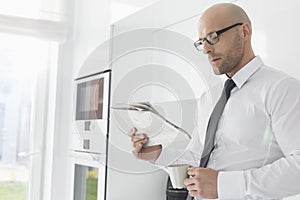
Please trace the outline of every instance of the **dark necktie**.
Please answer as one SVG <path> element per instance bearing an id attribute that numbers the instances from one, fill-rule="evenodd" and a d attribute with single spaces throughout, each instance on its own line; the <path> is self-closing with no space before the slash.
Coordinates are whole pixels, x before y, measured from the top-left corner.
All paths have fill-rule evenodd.
<path id="1" fill-rule="evenodd" d="M 214 148 L 214 144 L 215 136 L 220 117 L 222 114 L 225 106 L 230 95 L 231 90 L 236 86 L 233 80 L 229 79 L 225 82 L 224 87 L 221 96 L 216 105 L 210 117 L 206 133 L 206 136 L 204 148 L 202 154 L 200 163 L 200 167 L 206 167 L 208 163 L 210 155 Z"/>
<path id="2" fill-rule="evenodd" d="M 216 105 L 210 117 L 209 122 L 207 127 L 205 143 L 203 152 L 202 153 L 200 164 L 200 167 L 206 167 L 208 163 L 210 155 L 214 148 L 214 144 L 215 136 L 218 124 L 220 117 L 222 114 L 225 106 L 230 95 L 231 90 L 236 86 L 233 80 L 229 79 L 225 82 L 224 87 L 221 96 Z M 193 198 L 189 194 L 186 199 L 187 200 L 193 200 Z"/>

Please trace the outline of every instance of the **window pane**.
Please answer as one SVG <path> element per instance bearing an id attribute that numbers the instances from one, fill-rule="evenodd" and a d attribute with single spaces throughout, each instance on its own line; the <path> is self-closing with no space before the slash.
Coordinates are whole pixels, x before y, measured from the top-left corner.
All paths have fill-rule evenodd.
<path id="1" fill-rule="evenodd" d="M 32 165 L 32 158 L 36 155 L 33 150 L 33 141 L 31 127 L 32 123 L 32 111 L 34 106 L 33 102 L 35 98 L 36 82 L 40 69 L 47 66 L 48 46 L 47 42 L 42 41 L 20 36 L 4 34 L 0 34 L 0 123 L 0 200 L 14 199 L 15 200 L 23 200 L 27 199 L 30 180 L 29 176 Z"/>

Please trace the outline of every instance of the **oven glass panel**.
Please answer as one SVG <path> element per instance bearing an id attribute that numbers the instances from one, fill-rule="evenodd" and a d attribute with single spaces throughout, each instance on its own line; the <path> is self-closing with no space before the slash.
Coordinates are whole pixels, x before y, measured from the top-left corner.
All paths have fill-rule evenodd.
<path id="1" fill-rule="evenodd" d="M 103 98 L 104 78 L 100 78 L 100 79 L 93 80 L 85 82 L 80 83 L 77 85 L 76 116 L 76 120 L 85 120 L 102 119 L 103 117 Z"/>
<path id="2" fill-rule="evenodd" d="M 74 189 L 74 200 L 97 200 L 98 178 L 98 169 L 93 167 L 76 164 L 75 167 Z"/>

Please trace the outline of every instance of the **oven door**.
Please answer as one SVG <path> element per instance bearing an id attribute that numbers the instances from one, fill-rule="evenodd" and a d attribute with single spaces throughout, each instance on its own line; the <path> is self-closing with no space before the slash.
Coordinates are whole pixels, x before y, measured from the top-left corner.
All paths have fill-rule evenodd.
<path id="1" fill-rule="evenodd" d="M 88 77 L 76 80 L 77 85 L 76 94 L 76 103 L 75 120 L 96 120 L 107 119 L 109 87 L 109 72 L 105 72 L 107 73 L 102 73 Z"/>
<path id="2" fill-rule="evenodd" d="M 109 93 L 110 77 L 110 71 L 106 71 L 88 77 L 80 78 L 76 80 L 74 99 L 74 127 L 72 137 L 72 150 L 80 152 L 102 154 L 106 154 L 106 141 L 108 122 Z"/>
<path id="3" fill-rule="evenodd" d="M 71 192 L 72 200 L 105 200 L 105 166 L 102 162 L 105 157 L 100 155 L 101 159 L 98 161 L 91 159 L 78 159 L 78 155 L 73 157 L 72 162 L 72 188 Z"/>

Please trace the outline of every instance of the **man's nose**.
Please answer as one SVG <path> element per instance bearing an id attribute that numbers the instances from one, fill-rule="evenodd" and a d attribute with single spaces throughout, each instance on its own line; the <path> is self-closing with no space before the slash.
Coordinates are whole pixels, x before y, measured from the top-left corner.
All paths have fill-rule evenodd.
<path id="1" fill-rule="evenodd" d="M 203 41 L 202 48 L 203 46 L 203 52 L 204 54 L 208 54 L 212 52 L 212 45 L 210 45 L 207 41 Z"/>

